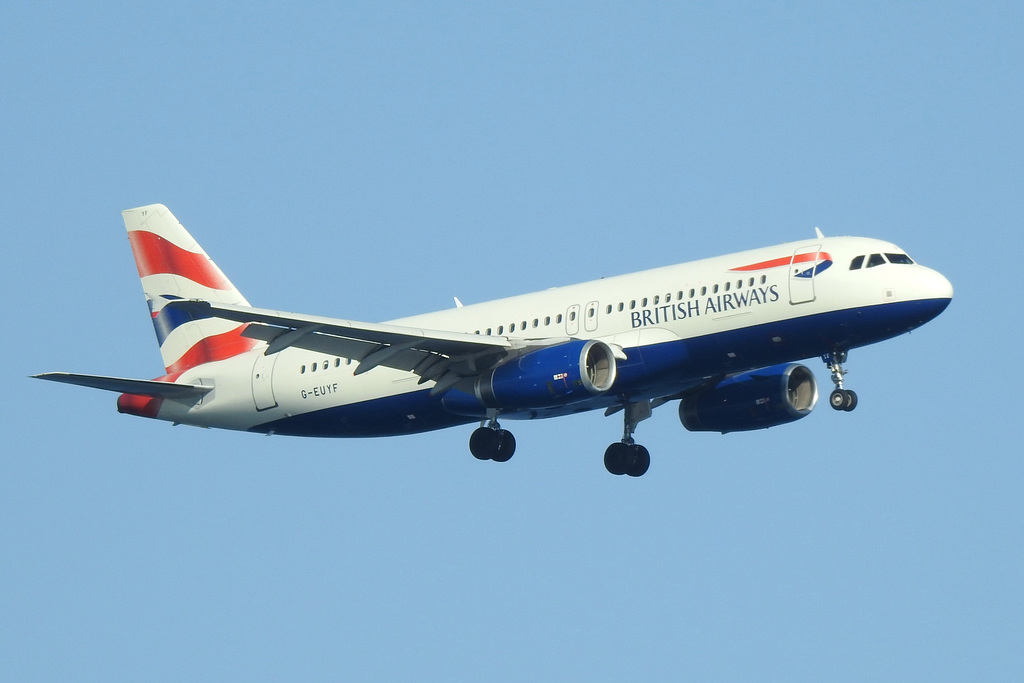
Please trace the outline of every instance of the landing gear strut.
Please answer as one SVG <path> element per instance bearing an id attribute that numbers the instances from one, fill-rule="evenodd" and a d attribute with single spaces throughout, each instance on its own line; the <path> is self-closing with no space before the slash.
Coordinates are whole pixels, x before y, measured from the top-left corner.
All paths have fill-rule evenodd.
<path id="1" fill-rule="evenodd" d="M 821 357 L 831 372 L 831 378 L 836 388 L 831 394 L 829 401 L 832 409 L 850 412 L 857 406 L 858 398 L 854 391 L 843 388 L 843 382 L 846 372 L 841 365 L 847 361 L 847 352 L 843 350 L 837 350 L 834 352 Z"/>
<path id="2" fill-rule="evenodd" d="M 624 411 L 624 428 L 623 439 L 619 442 L 611 444 L 607 449 L 604 456 L 605 467 L 611 474 L 638 477 L 646 473 L 650 465 L 650 453 L 644 446 L 635 443 L 632 435 L 638 423 L 651 416 L 651 406 L 650 401 L 643 401 L 626 405 Z"/>
<path id="3" fill-rule="evenodd" d="M 516 441 L 512 433 L 501 428 L 497 420 L 497 411 L 489 412 L 487 423 L 476 429 L 471 436 L 469 445 L 472 455 L 480 460 L 492 460 L 498 462 L 506 462 L 513 456 L 516 446 Z"/>

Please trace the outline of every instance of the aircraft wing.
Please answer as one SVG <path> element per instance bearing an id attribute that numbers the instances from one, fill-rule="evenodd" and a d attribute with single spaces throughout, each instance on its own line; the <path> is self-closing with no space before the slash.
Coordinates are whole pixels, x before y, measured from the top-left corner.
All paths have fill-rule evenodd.
<path id="1" fill-rule="evenodd" d="M 429 330 L 388 324 L 367 323 L 196 300 L 174 300 L 165 305 L 197 317 L 215 317 L 249 324 L 242 336 L 268 342 L 267 356 L 289 347 L 296 347 L 356 360 L 359 364 L 354 373 L 359 375 L 380 365 L 411 372 L 420 376 L 420 383 L 433 380 L 437 383 L 431 391 L 439 393 L 453 386 L 463 379 L 477 376 L 482 371 L 496 364 L 518 349 L 528 346 L 546 346 L 566 339 L 549 339 L 527 342 L 511 341 L 507 338 L 448 331 Z"/>
<path id="2" fill-rule="evenodd" d="M 154 380 L 145 380 L 61 372 L 51 372 L 31 376 L 35 378 L 123 393 L 178 399 L 198 398 L 210 391 L 212 387 L 188 384 L 179 384 Z"/>

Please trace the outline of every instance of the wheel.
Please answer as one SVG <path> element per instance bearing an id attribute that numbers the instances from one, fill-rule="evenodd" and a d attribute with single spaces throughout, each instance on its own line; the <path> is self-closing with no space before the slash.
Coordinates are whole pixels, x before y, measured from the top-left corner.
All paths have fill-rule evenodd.
<path id="1" fill-rule="evenodd" d="M 512 433 L 507 430 L 502 429 L 498 430 L 494 430 L 498 437 L 496 441 L 496 447 L 491 457 L 491 459 L 497 462 L 507 462 L 514 454 L 516 447 L 516 441 Z"/>
<path id="2" fill-rule="evenodd" d="M 616 475 L 622 475 L 626 473 L 630 454 L 630 446 L 624 443 L 617 442 L 610 445 L 606 450 L 604 457 L 605 466 L 609 473 Z"/>
<path id="3" fill-rule="evenodd" d="M 856 407 L 858 403 L 858 398 L 856 393 L 852 390 L 846 390 L 847 398 L 846 404 L 844 405 L 843 410 L 848 412 L 853 411 Z"/>
<path id="4" fill-rule="evenodd" d="M 645 474 L 649 468 L 650 464 L 650 455 L 648 449 L 638 444 L 634 444 L 630 449 L 630 466 L 625 473 L 632 477 L 639 477 Z"/>
<path id="5" fill-rule="evenodd" d="M 499 436 L 497 431 L 487 427 L 480 427 L 473 432 L 470 439 L 469 447 L 473 456 L 480 460 L 488 460 L 493 458 L 499 449 Z"/>
<path id="6" fill-rule="evenodd" d="M 844 391 L 840 389 L 835 389 L 830 395 L 829 401 L 832 408 L 836 410 L 843 410 L 843 408 L 846 403 L 846 396 Z"/>

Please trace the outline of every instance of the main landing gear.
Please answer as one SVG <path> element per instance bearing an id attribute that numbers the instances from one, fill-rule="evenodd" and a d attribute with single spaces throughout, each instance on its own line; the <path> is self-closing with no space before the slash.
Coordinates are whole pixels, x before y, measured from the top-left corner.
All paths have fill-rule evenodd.
<path id="1" fill-rule="evenodd" d="M 825 355 L 822 359 L 831 371 L 831 378 L 836 388 L 830 395 L 829 401 L 832 409 L 850 412 L 855 409 L 858 403 L 858 397 L 854 391 L 843 388 L 843 382 L 846 372 L 841 365 L 847 361 L 847 352 L 843 350 L 837 350 L 833 353 Z"/>
<path id="2" fill-rule="evenodd" d="M 629 404 L 624 407 L 624 432 L 622 441 L 610 445 L 605 452 L 604 459 L 605 466 L 609 473 L 616 475 L 628 475 L 634 477 L 639 477 L 646 473 L 650 465 L 650 453 L 644 446 L 635 443 L 632 435 L 639 422 L 650 417 L 652 408 L 649 400 L 645 401 Z"/>
<path id="3" fill-rule="evenodd" d="M 628 404 L 624 408 L 624 429 L 622 441 L 609 445 L 604 456 L 605 467 L 611 474 L 638 477 L 646 473 L 650 465 L 650 454 L 644 446 L 636 444 L 632 436 L 638 423 L 651 416 L 652 408 L 650 401 L 645 400 Z M 511 432 L 501 428 L 497 420 L 497 411 L 491 411 L 479 428 L 473 431 L 469 444 L 471 453 L 479 460 L 492 460 L 498 462 L 506 462 L 513 456 L 517 443 Z"/>
<path id="4" fill-rule="evenodd" d="M 506 462 L 513 456 L 516 446 L 516 441 L 512 433 L 507 430 L 501 428 L 497 420 L 497 412 L 488 415 L 487 425 L 479 427 L 472 433 L 469 444 L 471 453 L 479 460 L 492 460 L 498 462 Z"/>

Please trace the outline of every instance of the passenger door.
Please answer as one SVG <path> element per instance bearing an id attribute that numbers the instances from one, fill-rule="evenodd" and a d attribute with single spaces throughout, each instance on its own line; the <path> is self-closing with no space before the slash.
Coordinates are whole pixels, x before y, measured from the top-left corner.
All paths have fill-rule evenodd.
<path id="1" fill-rule="evenodd" d="M 816 299 L 814 284 L 814 278 L 821 245 L 815 245 L 808 247 L 803 247 L 795 251 L 791 260 L 789 280 L 790 303 L 794 305 L 812 302 Z"/>

